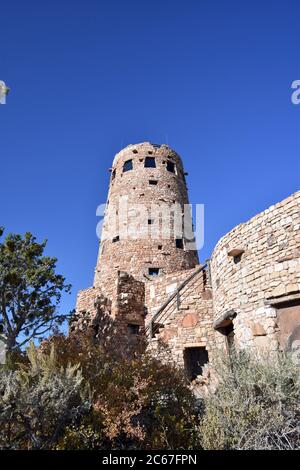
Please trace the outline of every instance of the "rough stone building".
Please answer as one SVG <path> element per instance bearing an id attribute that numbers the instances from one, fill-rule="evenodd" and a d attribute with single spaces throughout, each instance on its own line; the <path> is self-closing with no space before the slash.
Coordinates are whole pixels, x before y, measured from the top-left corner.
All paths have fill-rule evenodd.
<path id="1" fill-rule="evenodd" d="M 166 145 L 155 145 L 147 142 L 136 145 L 129 145 L 115 156 L 111 170 L 111 177 L 98 260 L 95 271 L 94 286 L 78 293 L 76 312 L 71 330 L 83 329 L 85 323 L 97 330 L 99 313 L 109 316 L 133 338 L 145 335 L 149 351 L 164 361 L 174 361 L 185 368 L 187 375 L 191 380 L 202 373 L 203 365 L 212 360 L 217 349 L 228 350 L 233 345 L 237 348 L 250 347 L 276 349 L 292 349 L 300 345 L 300 191 L 237 227 L 220 239 L 207 264 L 199 264 L 198 255 L 181 229 L 184 208 L 188 201 L 184 168 L 179 155 Z M 166 214 L 152 207 L 157 203 L 169 209 L 169 233 L 160 230 Z M 174 212 L 174 206 L 181 209 Z"/>

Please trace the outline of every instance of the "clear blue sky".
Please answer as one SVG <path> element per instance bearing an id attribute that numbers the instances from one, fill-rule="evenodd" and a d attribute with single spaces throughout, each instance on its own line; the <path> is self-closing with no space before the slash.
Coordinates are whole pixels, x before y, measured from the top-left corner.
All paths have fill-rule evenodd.
<path id="1" fill-rule="evenodd" d="M 291 104 L 291 82 L 300 78 L 300 5 L 298 0 L 235 1 L 231 0 L 154 0 L 66 1 L 10 0 L 1 4 L 0 52 L 0 77 L 11 89 L 6 106 L 0 106 L 0 196 L 1 200 L 0 223 L 7 231 L 20 232 L 31 231 L 40 239 L 48 238 L 48 253 L 59 257 L 59 269 L 73 285 L 72 296 L 64 299 L 62 309 L 73 308 L 77 290 L 91 285 L 98 247 L 95 210 L 97 205 L 105 201 L 112 158 L 126 144 L 148 140 L 157 143 L 166 142 L 182 155 L 186 168 L 191 202 L 204 203 L 206 208 L 205 245 L 201 257 L 206 259 L 219 238 L 234 226 L 299 189 L 300 107 Z"/>

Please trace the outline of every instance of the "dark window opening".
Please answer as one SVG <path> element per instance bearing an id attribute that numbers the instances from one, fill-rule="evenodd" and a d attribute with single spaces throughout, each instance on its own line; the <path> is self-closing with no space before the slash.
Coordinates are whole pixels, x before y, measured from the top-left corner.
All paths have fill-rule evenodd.
<path id="1" fill-rule="evenodd" d="M 116 171 L 115 168 L 112 172 L 112 176 L 111 179 L 114 180 L 116 175 Z"/>
<path id="2" fill-rule="evenodd" d="M 133 169 L 133 165 L 132 160 L 129 160 L 125 161 L 125 162 L 123 166 L 123 172 L 129 171 Z"/>
<path id="3" fill-rule="evenodd" d="M 218 332 L 219 331 L 225 336 L 226 342 L 226 346 L 229 353 L 233 349 L 234 345 L 234 328 L 233 321 L 230 319 L 224 321 L 223 325 L 218 328 Z"/>
<path id="4" fill-rule="evenodd" d="M 149 276 L 154 276 L 152 277 L 158 276 L 160 272 L 160 268 L 148 268 L 148 272 Z"/>
<path id="5" fill-rule="evenodd" d="M 161 250 L 162 250 L 162 245 L 158 245 L 158 249 Z"/>
<path id="6" fill-rule="evenodd" d="M 149 149 L 148 154 L 152 155 L 153 153 L 154 152 L 150 150 Z"/>
<path id="7" fill-rule="evenodd" d="M 167 163 L 167 167 L 166 167 L 169 172 L 175 173 L 175 164 L 173 162 L 169 161 Z"/>
<path id="8" fill-rule="evenodd" d="M 153 225 L 154 223 L 154 219 L 148 219 L 148 225 Z"/>
<path id="9" fill-rule="evenodd" d="M 241 261 L 242 256 L 242 252 L 241 254 L 235 255 L 233 258 L 234 263 L 237 264 Z"/>
<path id="10" fill-rule="evenodd" d="M 136 335 L 138 335 L 140 330 L 140 326 L 136 324 L 129 324 L 127 325 L 129 333 Z"/>
<path id="11" fill-rule="evenodd" d="M 202 374 L 203 367 L 208 361 L 208 353 L 205 347 L 192 347 L 184 349 L 184 360 L 185 372 L 187 377 L 190 381 L 194 380 L 197 376 Z"/>
<path id="12" fill-rule="evenodd" d="M 138 150 L 136 149 L 131 150 L 133 151 L 133 153 L 137 154 L 138 152 Z"/>
<path id="13" fill-rule="evenodd" d="M 120 239 L 120 237 L 119 236 L 115 236 L 112 240 L 113 243 L 119 241 Z"/>
<path id="14" fill-rule="evenodd" d="M 183 239 L 181 237 L 180 239 L 176 239 L 176 248 L 183 249 L 184 247 L 183 243 Z"/>
<path id="15" fill-rule="evenodd" d="M 149 185 L 157 185 L 158 181 L 156 180 L 149 180 Z"/>
<path id="16" fill-rule="evenodd" d="M 93 330 L 94 334 L 93 335 L 94 339 L 96 339 L 98 335 L 99 331 L 99 324 L 95 324 L 94 326 L 93 324 Z"/>
<path id="17" fill-rule="evenodd" d="M 145 158 L 144 167 L 149 168 L 156 168 L 156 164 L 155 159 L 154 157 L 147 157 Z"/>
<path id="18" fill-rule="evenodd" d="M 226 336 L 227 341 L 227 345 L 230 352 L 234 346 L 234 328 L 232 320 L 228 325 L 224 327 L 223 331 L 225 336 Z"/>

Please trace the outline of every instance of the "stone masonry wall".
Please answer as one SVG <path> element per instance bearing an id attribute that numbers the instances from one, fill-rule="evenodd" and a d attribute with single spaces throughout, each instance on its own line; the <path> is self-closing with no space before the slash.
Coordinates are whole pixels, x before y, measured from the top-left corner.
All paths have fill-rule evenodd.
<path id="1" fill-rule="evenodd" d="M 170 211 L 169 234 L 162 234 L 161 227 L 162 217 L 159 211 L 153 215 L 153 205 L 164 205 L 165 209 L 171 210 L 176 203 L 181 211 L 184 204 L 188 204 L 188 196 L 184 171 L 180 156 L 166 145 L 158 146 L 146 142 L 128 146 L 115 156 L 111 170 L 111 178 L 100 246 L 94 282 L 94 286 L 105 286 L 110 284 L 117 271 L 125 271 L 132 275 L 138 280 L 146 281 L 149 268 L 159 268 L 162 275 L 172 272 L 177 272 L 191 268 L 198 264 L 198 256 L 196 251 L 181 249 L 176 246 L 174 231 L 177 223 Z M 137 213 L 135 208 L 140 208 L 145 215 L 143 219 L 143 227 L 137 222 Z M 130 227 L 136 227 L 145 231 L 141 237 L 135 238 Z M 146 158 L 155 158 L 155 167 L 145 167 Z M 124 164 L 130 160 L 132 167 L 129 171 L 123 171 Z M 168 170 L 168 164 L 174 165 L 174 172 Z M 152 223 L 148 226 L 148 219 L 152 219 Z"/>
<path id="2" fill-rule="evenodd" d="M 251 219 L 247 222 L 239 225 L 221 239 L 214 250 L 211 260 L 211 269 L 214 310 L 214 319 L 216 323 L 227 312 L 234 311 L 237 315 L 234 321 L 235 344 L 239 347 L 254 346 L 267 346 L 272 349 L 278 348 L 278 338 L 279 330 L 275 305 L 276 301 L 298 295 L 300 291 L 300 191 L 283 201 L 269 208 Z"/>
<path id="3" fill-rule="evenodd" d="M 209 360 L 213 358 L 215 332 L 212 326 L 213 321 L 211 289 L 207 277 L 207 273 L 200 272 L 180 291 L 179 306 L 175 297 L 166 309 L 166 314 L 165 318 L 162 322 L 164 325 L 155 336 L 150 343 L 149 348 L 154 355 L 164 362 L 174 362 L 180 367 L 184 367 L 184 352 L 186 348 L 197 347 L 202 347 L 206 349 L 209 355 Z M 146 286 L 146 301 L 148 309 L 148 314 L 146 320 L 147 324 L 158 309 L 176 290 L 183 281 L 196 271 L 196 268 L 182 273 L 167 275 L 160 279 L 150 282 Z"/>

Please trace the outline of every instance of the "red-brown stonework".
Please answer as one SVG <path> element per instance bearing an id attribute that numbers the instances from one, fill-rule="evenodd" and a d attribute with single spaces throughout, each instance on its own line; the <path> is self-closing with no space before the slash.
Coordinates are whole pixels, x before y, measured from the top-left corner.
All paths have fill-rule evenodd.
<path id="1" fill-rule="evenodd" d="M 198 318 L 196 314 L 188 314 L 184 316 L 181 322 L 182 327 L 185 328 L 191 328 L 196 326 L 198 322 Z"/>
<path id="2" fill-rule="evenodd" d="M 179 155 L 166 145 L 158 146 L 145 142 L 137 145 L 129 145 L 115 156 L 111 171 L 111 178 L 104 222 L 104 231 L 100 246 L 93 287 L 78 293 L 76 312 L 71 328 L 73 334 L 96 322 L 100 313 L 113 319 L 124 332 L 129 331 L 135 337 L 145 335 L 149 351 L 164 362 L 174 362 L 179 366 L 188 368 L 187 373 L 190 377 L 195 373 L 190 363 L 196 357 L 207 358 L 211 363 L 217 350 L 228 351 L 233 344 L 237 349 L 248 347 L 276 349 L 293 349 L 294 340 L 300 338 L 300 191 L 246 222 L 237 226 L 218 242 L 207 267 L 200 266 L 196 251 L 186 249 L 186 239 L 182 245 L 176 243 L 174 231 L 162 238 L 159 233 L 161 218 L 160 214 L 150 220 L 147 235 L 141 238 L 127 238 L 126 231 L 134 219 L 134 211 L 129 209 L 127 219 L 121 221 L 116 227 L 114 233 L 109 233 L 115 207 L 121 212 L 125 204 L 143 204 L 147 215 L 154 203 L 163 202 L 170 208 L 175 202 L 181 207 L 189 202 L 183 166 Z M 145 165 L 145 160 L 150 157 L 155 159 L 150 166 Z M 170 226 L 174 230 L 175 220 L 171 213 Z M 149 275 L 158 268 L 157 276 Z M 123 172 L 126 163 L 128 171 Z"/>

